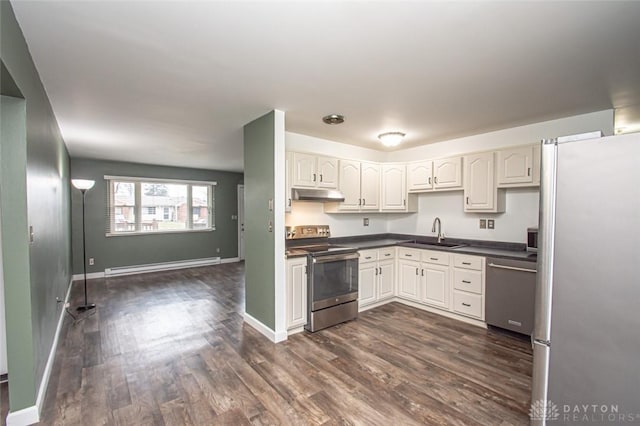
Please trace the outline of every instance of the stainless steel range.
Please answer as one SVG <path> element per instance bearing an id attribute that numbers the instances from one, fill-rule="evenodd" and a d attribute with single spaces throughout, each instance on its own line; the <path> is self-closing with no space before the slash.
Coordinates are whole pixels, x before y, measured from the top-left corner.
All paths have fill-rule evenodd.
<path id="1" fill-rule="evenodd" d="M 308 319 L 305 329 L 314 332 L 358 317 L 358 259 L 359 255 L 356 248 L 342 246 L 330 244 L 328 240 L 330 234 L 329 225 L 308 225 L 287 228 L 287 239 L 296 241 L 289 241 L 287 246 L 291 249 L 303 252 L 307 255 L 307 271 L 308 299 L 307 303 Z"/>

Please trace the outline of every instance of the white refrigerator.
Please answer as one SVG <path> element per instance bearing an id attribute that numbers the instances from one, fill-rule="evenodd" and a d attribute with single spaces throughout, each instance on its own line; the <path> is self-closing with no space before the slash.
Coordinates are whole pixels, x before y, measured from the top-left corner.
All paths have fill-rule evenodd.
<path id="1" fill-rule="evenodd" d="M 531 408 L 530 415 L 532 425 L 623 424 L 640 424 L 640 134 L 625 135 L 577 140 L 559 138 L 542 141 L 542 161 L 538 258 L 534 333 L 532 337 L 534 358 Z"/>

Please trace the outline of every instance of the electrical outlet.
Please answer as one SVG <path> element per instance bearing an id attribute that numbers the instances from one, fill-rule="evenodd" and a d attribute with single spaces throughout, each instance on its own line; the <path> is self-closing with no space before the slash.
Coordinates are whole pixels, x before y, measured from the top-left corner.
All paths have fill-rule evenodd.
<path id="1" fill-rule="evenodd" d="M 486 229 L 487 227 L 487 220 L 485 219 L 480 219 L 479 222 L 479 228 L 482 229 Z"/>
<path id="2" fill-rule="evenodd" d="M 363 226 L 369 226 L 369 218 L 363 218 Z"/>
<path id="3" fill-rule="evenodd" d="M 220 248 L 216 248 L 216 253 L 220 253 Z"/>
<path id="4" fill-rule="evenodd" d="M 89 264 L 90 266 L 94 265 L 95 261 L 93 257 L 92 257 L 90 258 L 89 259 Z"/>
<path id="5" fill-rule="evenodd" d="M 487 225 L 488 225 L 488 229 L 495 229 L 495 224 L 494 219 L 489 219 Z"/>

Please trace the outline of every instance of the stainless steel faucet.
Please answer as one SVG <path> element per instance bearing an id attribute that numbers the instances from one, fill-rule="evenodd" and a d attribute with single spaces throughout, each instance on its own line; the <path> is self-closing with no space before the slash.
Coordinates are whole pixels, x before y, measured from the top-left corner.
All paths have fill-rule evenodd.
<path id="1" fill-rule="evenodd" d="M 439 217 L 435 217 L 432 227 L 432 231 L 430 232 L 436 232 L 436 223 L 438 228 L 437 241 L 439 243 L 441 243 L 444 238 L 445 238 L 444 233 L 441 232 L 441 221 Z"/>

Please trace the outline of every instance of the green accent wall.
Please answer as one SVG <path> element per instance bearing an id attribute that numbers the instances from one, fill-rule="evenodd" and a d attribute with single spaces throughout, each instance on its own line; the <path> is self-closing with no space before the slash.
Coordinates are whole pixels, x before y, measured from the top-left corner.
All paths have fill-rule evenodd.
<path id="1" fill-rule="evenodd" d="M 245 312 L 275 331 L 275 246 L 274 233 L 268 230 L 269 222 L 274 223 L 274 212 L 269 210 L 269 200 L 274 200 L 274 178 L 275 112 L 273 111 L 244 126 L 245 215 Z"/>
<path id="2" fill-rule="evenodd" d="M 62 307 L 55 298 L 65 299 L 71 276 L 71 254 L 69 157 L 48 98 L 29 52 L 27 45 L 9 2 L 0 1 L 0 57 L 2 64 L 2 94 L 25 98 L 10 103 L 21 102 L 26 120 L 23 136 L 15 135 L 6 140 L 3 109 L 1 184 L 2 236 L 5 295 L 10 408 L 12 412 L 35 405 L 36 392 L 40 385 L 53 342 Z M 34 240 L 29 244 L 28 226 L 33 226 Z M 4 87 L 6 81 L 13 82 Z"/>
<path id="3" fill-rule="evenodd" d="M 71 178 L 96 180 L 95 186 L 86 193 L 86 222 L 87 258 L 92 257 L 96 260 L 93 266 L 87 265 L 87 273 L 102 272 L 107 268 L 216 257 L 233 258 L 238 256 L 238 223 L 232 216 L 237 217 L 237 186 L 243 182 L 243 173 L 238 173 L 100 160 L 71 158 Z M 116 236 L 107 237 L 105 233 L 107 221 L 107 183 L 104 179 L 104 175 L 210 181 L 218 182 L 215 188 L 215 231 Z M 73 268 L 74 274 L 81 274 L 83 265 L 82 250 L 82 197 L 80 191 L 72 188 L 72 200 Z"/>

